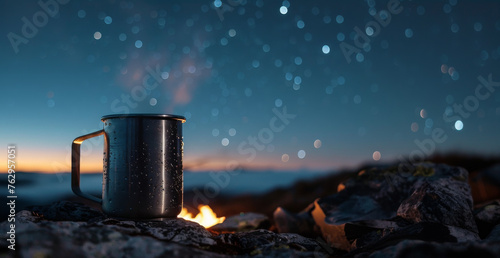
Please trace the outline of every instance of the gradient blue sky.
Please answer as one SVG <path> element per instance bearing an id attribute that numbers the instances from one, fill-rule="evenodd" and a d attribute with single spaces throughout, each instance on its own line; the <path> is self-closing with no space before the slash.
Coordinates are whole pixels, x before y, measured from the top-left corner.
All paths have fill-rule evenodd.
<path id="1" fill-rule="evenodd" d="M 478 103 L 469 117 L 459 117 L 464 126 L 459 132 L 455 127 L 456 120 L 445 122 L 443 114 L 454 117 L 453 104 L 463 104 L 464 99 L 475 94 L 479 75 L 500 82 L 500 1 L 401 1 L 401 13 L 391 13 L 387 6 L 388 1 L 75 1 L 50 7 L 53 18 L 35 1 L 4 1 L 0 4 L 1 42 L 0 76 L 2 117 L 0 145 L 17 144 L 19 170 L 50 172 L 69 171 L 69 146 L 75 137 L 102 128 L 101 116 L 114 113 L 172 113 L 188 117 L 184 127 L 184 155 L 186 168 L 196 170 L 221 169 L 230 160 L 236 160 L 245 166 L 262 169 L 294 170 L 299 169 L 326 170 L 355 165 L 378 158 L 376 151 L 381 154 L 380 162 L 393 160 L 419 149 L 414 140 L 432 139 L 432 129 L 443 129 L 448 139 L 435 145 L 438 152 L 459 151 L 489 155 L 500 154 L 500 87 Z M 264 132 L 275 115 L 274 108 L 282 112 L 284 106 L 295 117 L 251 158 L 247 139 Z M 83 145 L 84 171 L 99 171 L 102 166 L 102 138 Z M 342 42 L 354 46 L 355 26 L 361 29 L 371 40 L 347 61 L 340 46 Z M 27 30 L 29 38 L 22 34 L 23 18 L 38 19 L 37 33 Z M 373 14 L 392 17 L 386 26 L 375 27 Z M 27 38 L 15 48 L 8 38 Z M 149 76 L 149 69 L 160 70 L 160 80 Z M 150 84 L 160 83 L 151 90 L 144 91 L 143 80 Z M 121 96 L 129 96 L 132 104 L 126 105 Z"/>

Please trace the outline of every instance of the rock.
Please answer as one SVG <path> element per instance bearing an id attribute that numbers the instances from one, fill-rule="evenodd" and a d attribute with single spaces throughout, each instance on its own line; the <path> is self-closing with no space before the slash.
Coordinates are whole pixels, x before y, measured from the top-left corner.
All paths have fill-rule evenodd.
<path id="1" fill-rule="evenodd" d="M 422 223 L 412 224 L 401 228 L 397 228 L 389 230 L 380 230 L 377 236 L 371 238 L 369 242 L 365 241 L 364 245 L 358 244 L 354 250 L 349 253 L 349 255 L 353 255 L 368 251 L 378 250 L 386 247 L 394 245 L 404 240 L 409 239 L 441 243 L 448 242 L 460 242 L 475 241 L 480 239 L 476 235 L 467 230 L 451 226 L 443 225 L 439 223 L 429 222 L 420 222 Z M 365 240 L 367 234 L 362 237 L 355 240 Z"/>
<path id="2" fill-rule="evenodd" d="M 490 232 L 488 236 L 483 240 L 486 242 L 494 242 L 499 243 L 500 241 L 500 224 L 493 227 L 493 228 Z"/>
<path id="3" fill-rule="evenodd" d="M 255 230 L 246 232 L 217 234 L 208 230 L 196 223 L 180 219 L 166 219 L 150 221 L 133 221 L 108 218 L 98 211 L 88 208 L 82 204 L 66 202 L 58 202 L 47 206 L 39 207 L 32 207 L 30 212 L 26 210 L 16 213 L 16 251 L 8 250 L 8 241 L 0 241 L 0 255 L 8 257 L 18 256 L 23 257 L 65 257 L 69 255 L 73 257 L 180 257 L 227 257 L 235 254 L 245 256 L 256 255 L 274 257 L 327 257 L 326 251 L 314 240 L 295 234 L 279 234 L 266 230 Z M 256 225 L 264 221 L 262 215 L 256 214 L 247 214 L 251 225 Z M 8 231 L 10 224 L 7 220 L 0 224 L 0 232 Z M 7 238 L 4 232 L 3 238 Z M 59 215 L 58 209 L 62 211 Z"/>
<path id="4" fill-rule="evenodd" d="M 326 257 L 326 255 L 319 244 L 315 241 L 296 234 L 289 233 L 281 234 L 277 234 L 270 231 L 261 229 L 248 232 L 229 234 L 223 233 L 216 237 L 217 242 L 221 245 L 231 250 L 234 255 L 240 254 L 261 255 L 275 257 L 274 254 L 283 257 L 288 257 L 292 256 L 297 257 L 310 257 L 314 255 L 318 257 Z M 284 251 L 282 253 L 278 252 L 280 250 Z"/>
<path id="5" fill-rule="evenodd" d="M 181 219 L 166 219 L 165 221 L 153 222 L 136 222 L 138 228 L 140 228 L 142 234 L 148 234 L 157 239 L 180 243 L 184 245 L 193 246 L 201 248 L 204 248 L 208 246 L 212 246 L 216 244 L 212 238 L 212 234 L 202 226 L 194 222 L 188 221 Z"/>
<path id="6" fill-rule="evenodd" d="M 313 218 L 311 212 L 314 208 L 313 203 L 301 212 L 297 214 L 291 213 L 280 207 L 275 210 L 273 215 L 276 227 L 279 233 L 296 233 L 308 237 L 315 237 L 318 235 L 315 223 Z"/>
<path id="7" fill-rule="evenodd" d="M 108 228 L 127 235 L 139 235 L 150 236 L 156 239 L 179 243 L 190 246 L 203 247 L 214 245 L 215 241 L 211 238 L 212 234 L 203 227 L 196 223 L 179 218 L 177 219 L 165 219 L 157 221 L 124 221 L 113 219 L 107 219 L 94 223 L 87 224 L 88 227 Z"/>
<path id="8" fill-rule="evenodd" d="M 43 218 L 47 220 L 60 221 L 88 221 L 92 219 L 100 219 L 106 217 L 102 212 L 79 203 L 72 202 L 66 201 L 61 201 L 59 202 L 55 202 L 49 205 L 45 206 L 41 206 L 27 207 L 38 217 Z"/>
<path id="9" fill-rule="evenodd" d="M 433 232 L 442 235 L 434 236 L 445 241 L 455 242 L 464 239 L 478 239 L 477 234 L 478 230 L 472 212 L 472 200 L 467 182 L 468 173 L 464 169 L 440 164 L 422 163 L 414 166 L 406 166 L 404 171 L 396 166 L 385 169 L 371 169 L 359 172 L 358 176 L 344 182 L 341 191 L 336 194 L 316 200 L 311 213 L 315 223 L 320 229 L 322 237 L 333 247 L 347 251 L 362 247 L 381 240 L 384 235 L 382 231 L 406 232 L 402 238 L 410 237 L 413 231 L 408 226 L 424 222 L 439 225 L 444 230 Z M 294 217 L 288 214 L 289 221 L 293 222 Z M 287 226 L 290 230 L 298 226 L 297 222 L 295 226 Z M 365 224 L 362 229 L 358 226 L 361 222 Z"/>
<path id="10" fill-rule="evenodd" d="M 246 212 L 248 213 L 241 213 L 238 215 L 232 216 L 225 219 L 224 222 L 217 224 L 209 229 L 219 232 L 240 232 L 253 230 L 258 229 L 269 229 L 271 225 L 268 217 L 262 214 L 254 213 Z"/>
<path id="11" fill-rule="evenodd" d="M 500 245 L 496 244 L 486 244 L 475 242 L 470 242 L 458 244 L 456 243 L 443 243 L 427 242 L 420 240 L 404 240 L 397 244 L 372 253 L 363 253 L 354 257 L 386 258 L 384 257 L 399 257 L 403 258 L 410 257 L 440 257 L 444 258 L 467 257 L 497 257 L 500 252 Z"/>
<path id="12" fill-rule="evenodd" d="M 351 245 L 351 250 L 355 249 L 359 249 L 367 246 L 381 240 L 385 236 L 403 227 L 406 223 L 399 223 L 394 221 L 378 220 L 372 220 L 370 221 L 365 221 L 349 222 L 345 224 L 345 228 L 344 230 L 346 238 Z"/>
<path id="13" fill-rule="evenodd" d="M 350 250 L 350 242 L 346 239 L 344 230 L 345 224 L 334 225 L 327 222 L 327 216 L 316 200 L 315 204 L 315 208 L 312 214 L 316 224 L 321 230 L 321 233 L 323 237 L 332 247 L 343 250 Z"/>
<path id="14" fill-rule="evenodd" d="M 490 232 L 494 226 L 500 224 L 500 200 L 497 200 L 486 204 L 474 210 L 474 216 L 479 232 L 479 236 L 484 239 Z"/>
<path id="15" fill-rule="evenodd" d="M 412 194 L 402 202 L 397 211 L 397 215 L 410 221 L 417 222 L 437 222 L 446 225 L 460 227 L 471 231 L 477 233 L 478 231 L 472 212 L 472 198 L 470 194 L 470 190 L 466 182 L 445 178 L 441 178 L 431 182 L 424 182 L 414 189 Z"/>

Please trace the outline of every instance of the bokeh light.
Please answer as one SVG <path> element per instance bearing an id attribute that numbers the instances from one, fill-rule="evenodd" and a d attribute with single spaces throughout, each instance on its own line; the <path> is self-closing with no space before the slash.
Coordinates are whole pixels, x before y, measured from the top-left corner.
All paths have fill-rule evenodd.
<path id="1" fill-rule="evenodd" d="M 322 144 L 321 140 L 318 139 L 314 141 L 314 144 L 313 144 L 316 149 L 319 149 L 322 145 Z"/>
<path id="2" fill-rule="evenodd" d="M 306 155 L 306 152 L 303 150 L 299 150 L 297 155 L 299 159 L 304 159 Z"/>
<path id="3" fill-rule="evenodd" d="M 102 35 L 101 32 L 97 31 L 98 32 L 95 32 L 93 36 L 94 38 L 94 39 L 98 40 L 101 39 Z"/>

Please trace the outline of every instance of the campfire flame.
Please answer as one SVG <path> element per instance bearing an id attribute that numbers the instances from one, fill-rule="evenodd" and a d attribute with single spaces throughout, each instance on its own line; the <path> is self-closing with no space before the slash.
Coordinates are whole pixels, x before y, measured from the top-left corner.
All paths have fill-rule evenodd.
<path id="1" fill-rule="evenodd" d="M 201 205 L 197 208 L 200 212 L 194 217 L 193 218 L 193 214 L 189 213 L 186 208 L 182 208 L 182 210 L 178 217 L 187 220 L 195 222 L 205 227 L 206 228 L 208 228 L 214 225 L 221 223 L 225 220 L 225 217 L 218 217 L 208 205 Z"/>

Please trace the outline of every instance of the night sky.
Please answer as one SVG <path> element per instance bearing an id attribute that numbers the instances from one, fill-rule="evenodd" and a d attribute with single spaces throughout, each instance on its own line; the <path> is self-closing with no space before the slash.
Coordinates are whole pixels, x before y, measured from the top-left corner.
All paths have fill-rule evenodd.
<path id="1" fill-rule="evenodd" d="M 187 170 L 222 170 L 231 159 L 251 169 L 301 170 L 328 170 L 354 166 L 366 162 L 390 162 L 404 157 L 417 158 L 423 155 L 456 151 L 486 155 L 500 155 L 500 2 L 496 1 L 302 1 L 295 0 L 275 1 L 226 0 L 206 1 L 122 1 L 30 0 L 26 1 L 2 1 L 0 8 L 1 35 L 0 64 L 1 146 L 16 144 L 18 153 L 17 169 L 27 171 L 58 172 L 70 170 L 70 143 L 76 137 L 102 128 L 101 116 L 116 113 L 169 113 L 185 116 L 188 121 L 184 125 L 184 163 Z M 82 144 L 83 171 L 102 171 L 102 137 Z M 1 159 L 1 172 L 6 170 L 6 157 Z"/>

